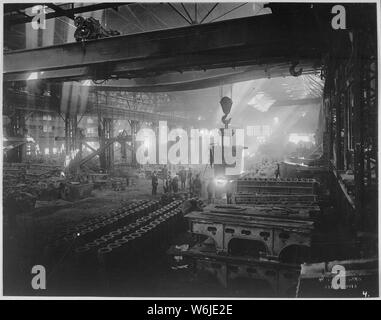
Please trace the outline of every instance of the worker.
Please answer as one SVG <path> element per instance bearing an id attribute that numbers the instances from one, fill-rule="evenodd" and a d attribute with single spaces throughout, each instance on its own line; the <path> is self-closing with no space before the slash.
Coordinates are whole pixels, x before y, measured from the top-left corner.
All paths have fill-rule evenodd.
<path id="1" fill-rule="evenodd" d="M 200 176 L 200 174 L 198 173 L 195 178 L 193 182 L 193 191 L 196 195 L 197 197 L 201 197 L 201 190 L 202 186 Z"/>
<path id="2" fill-rule="evenodd" d="M 214 182 L 215 181 L 211 178 L 210 178 L 207 185 L 208 202 L 209 204 L 213 203 L 214 187 L 215 187 Z"/>
<path id="3" fill-rule="evenodd" d="M 233 182 L 229 180 L 226 185 L 226 194 L 227 204 L 232 204 L 233 202 L 232 203 L 233 189 Z"/>
<path id="4" fill-rule="evenodd" d="M 275 171 L 275 177 L 277 180 L 279 176 L 280 179 L 280 166 L 278 162 L 277 165 L 277 169 Z"/>
<path id="5" fill-rule="evenodd" d="M 163 180 L 166 180 L 168 175 L 168 172 L 167 165 L 164 165 L 164 168 L 162 170 L 162 176 Z"/>
<path id="6" fill-rule="evenodd" d="M 192 187 L 193 187 L 192 174 L 191 168 L 190 167 L 187 175 L 187 178 L 189 186 L 189 192 L 191 193 L 193 192 Z"/>
<path id="7" fill-rule="evenodd" d="M 177 174 L 173 177 L 172 182 L 172 189 L 174 193 L 177 193 L 178 191 L 178 176 Z"/>
<path id="8" fill-rule="evenodd" d="M 167 192 L 170 193 L 172 192 L 172 184 L 171 171 L 168 171 L 167 177 L 166 178 L 166 182 Z"/>
<path id="9" fill-rule="evenodd" d="M 152 178 L 152 195 L 156 195 L 157 194 L 158 178 L 155 171 L 154 173 L 153 171 Z"/>
<path id="10" fill-rule="evenodd" d="M 186 172 L 184 168 L 182 168 L 179 173 L 181 184 L 181 190 L 185 190 L 186 182 Z"/>

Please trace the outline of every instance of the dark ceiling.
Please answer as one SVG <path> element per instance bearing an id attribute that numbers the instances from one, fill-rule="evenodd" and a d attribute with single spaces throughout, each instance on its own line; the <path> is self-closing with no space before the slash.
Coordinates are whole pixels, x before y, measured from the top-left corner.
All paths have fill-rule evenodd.
<path id="1" fill-rule="evenodd" d="M 183 3 L 128 3 L 117 7 L 81 13 L 81 15 L 87 17 L 91 16 L 97 19 L 107 28 L 118 30 L 122 34 L 129 34 L 171 28 L 181 27 L 197 23 L 204 23 L 264 14 L 271 14 L 270 9 L 264 8 L 263 4 L 247 3 Z M 323 84 L 317 75 L 311 74 L 299 77 L 285 77 L 266 79 L 251 80 L 227 86 L 232 94 L 234 104 L 232 111 L 233 118 L 238 122 L 247 122 L 247 115 L 254 113 L 257 120 L 263 117 L 257 115 L 269 110 L 272 114 L 281 113 L 281 109 L 285 107 L 296 107 L 302 103 L 311 106 L 318 106 Z M 47 29 L 36 32 L 30 27 L 30 23 L 22 24 L 17 22 L 30 16 L 30 8 L 26 8 L 26 5 L 6 4 L 4 8 L 6 24 L 4 36 L 4 46 L 6 50 L 29 48 L 65 43 L 75 41 L 73 36 L 75 29 L 72 19 L 66 16 L 61 16 L 48 20 Z M 171 92 L 170 96 L 177 103 L 159 107 L 152 112 L 172 113 L 196 119 L 201 119 L 209 121 L 211 125 L 218 124 L 222 115 L 219 104 L 221 93 L 220 87 L 210 87 L 212 88 L 185 91 Z M 89 3 L 61 4 L 57 3 L 46 10 L 51 14 L 65 10 L 73 10 L 94 4 Z M 65 85 L 70 87 L 70 82 Z"/>

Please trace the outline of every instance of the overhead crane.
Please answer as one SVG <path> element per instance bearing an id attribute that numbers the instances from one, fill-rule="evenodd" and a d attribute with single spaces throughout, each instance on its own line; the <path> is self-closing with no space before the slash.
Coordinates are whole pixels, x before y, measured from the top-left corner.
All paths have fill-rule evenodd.
<path id="1" fill-rule="evenodd" d="M 208 24 L 196 25 L 179 28 L 118 36 L 81 42 L 64 44 L 25 50 L 15 50 L 4 54 L 4 82 L 32 79 L 52 79 L 59 81 L 94 79 L 92 80 L 141 78 L 170 73 L 221 68 L 261 65 L 265 69 L 282 65 L 282 73 L 297 65 L 312 70 L 319 67 L 319 62 L 325 48 L 321 38 L 321 33 L 316 23 L 307 19 L 303 29 L 290 33 L 294 22 L 288 21 L 288 27 L 280 23 L 272 14 L 231 20 Z"/>

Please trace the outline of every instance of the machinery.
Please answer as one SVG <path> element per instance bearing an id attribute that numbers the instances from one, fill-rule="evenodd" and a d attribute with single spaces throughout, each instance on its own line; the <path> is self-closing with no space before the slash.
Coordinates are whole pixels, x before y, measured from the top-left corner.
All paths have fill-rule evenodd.
<path id="1" fill-rule="evenodd" d="M 191 212 L 184 216 L 189 220 L 189 229 L 196 239 L 196 244 L 186 254 L 194 259 L 196 267 L 208 273 L 215 275 L 223 286 L 232 286 L 237 281 L 244 279 L 249 282 L 255 281 L 254 289 L 260 282 L 270 289 L 269 295 L 286 296 L 295 296 L 301 263 L 310 262 L 312 257 L 314 242 L 317 236 L 317 229 L 321 216 L 321 210 L 318 204 L 318 181 L 311 179 L 264 179 L 242 178 L 235 180 L 232 198 L 234 204 L 211 204 L 201 210 Z"/>
<path id="2" fill-rule="evenodd" d="M 85 18 L 81 16 L 77 16 L 74 20 L 75 27 L 77 28 L 74 34 L 75 39 L 79 42 L 82 41 L 93 40 L 108 37 L 120 35 L 119 31 L 113 30 L 108 30 L 103 27 L 98 20 L 91 17 Z"/>
<path id="3" fill-rule="evenodd" d="M 311 247 L 311 240 L 314 223 L 313 219 L 308 212 L 302 210 L 294 210 L 290 211 L 280 210 L 273 210 L 270 208 L 257 208 L 229 205 L 210 205 L 202 212 L 194 212 L 190 213 L 186 216 L 190 222 L 190 231 L 195 234 L 200 234 L 213 239 L 216 248 L 216 252 L 225 254 L 234 253 L 234 240 L 244 240 L 241 244 L 246 245 L 246 248 L 240 248 L 240 252 L 259 256 L 263 255 L 272 260 L 281 258 L 282 251 L 291 246 L 296 246 L 307 248 Z M 257 250 L 253 249 L 251 240 L 261 247 Z"/>

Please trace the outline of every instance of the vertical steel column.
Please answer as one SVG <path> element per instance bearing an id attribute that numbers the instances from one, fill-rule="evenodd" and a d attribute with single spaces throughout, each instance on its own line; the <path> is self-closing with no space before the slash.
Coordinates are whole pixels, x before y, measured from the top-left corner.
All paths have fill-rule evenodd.
<path id="1" fill-rule="evenodd" d="M 343 162 L 342 141 L 341 133 L 342 131 L 342 109 L 341 111 L 342 106 L 341 91 L 342 79 L 340 75 L 340 67 L 339 69 L 339 74 L 336 80 L 337 80 L 336 85 L 335 103 L 336 119 L 336 153 L 336 169 L 339 170 L 343 170 Z"/>
<path id="2" fill-rule="evenodd" d="M 360 47 L 361 45 L 360 40 L 361 36 L 358 31 L 353 31 L 354 39 L 354 54 L 353 77 L 354 111 L 354 123 L 353 125 L 355 154 L 354 157 L 355 193 L 355 201 L 357 216 L 361 220 L 364 194 L 364 152 L 363 145 L 364 147 L 363 126 L 363 103 L 361 85 L 362 75 Z"/>
<path id="3" fill-rule="evenodd" d="M 11 137 L 15 137 L 26 138 L 27 131 L 25 124 L 25 115 L 23 111 L 19 110 L 15 110 L 15 111 L 10 118 L 10 133 L 9 133 Z M 25 158 L 26 154 L 26 143 L 24 143 L 14 148 L 8 152 L 8 156 L 12 162 L 23 162 Z"/>
<path id="4" fill-rule="evenodd" d="M 100 148 L 104 148 L 105 145 L 109 139 L 113 138 L 113 120 L 109 118 L 103 118 L 98 114 L 98 134 L 99 138 Z M 104 170 L 108 171 L 112 168 L 114 159 L 114 145 L 112 144 L 99 154 L 100 161 L 100 167 Z"/>
<path id="5" fill-rule="evenodd" d="M 101 116 L 100 112 L 98 112 L 98 129 L 99 145 L 100 149 L 103 149 L 105 144 L 105 133 L 103 120 Z M 101 169 L 106 170 L 107 165 L 106 164 L 106 157 L 105 152 L 101 152 L 99 155 L 100 165 Z"/>
<path id="6" fill-rule="evenodd" d="M 77 148 L 77 121 L 76 116 L 72 116 L 66 113 L 65 118 L 65 149 L 66 155 L 72 156 L 71 155 Z"/>
<path id="7" fill-rule="evenodd" d="M 348 151 L 349 147 L 349 141 L 348 137 L 349 133 L 349 128 L 348 124 L 349 120 L 349 103 L 348 99 L 347 88 L 345 88 L 345 91 L 343 95 L 343 109 L 344 117 L 343 121 L 344 135 L 343 145 L 344 145 L 343 151 L 344 161 L 344 168 L 342 169 L 349 170 L 350 158 Z"/>
<path id="8" fill-rule="evenodd" d="M 139 122 L 135 120 L 130 120 L 129 123 L 130 123 L 131 131 L 131 157 L 132 155 L 131 163 L 134 167 L 137 164 L 136 159 L 136 136 L 137 132 L 139 129 Z"/>
<path id="9" fill-rule="evenodd" d="M 106 119 L 103 119 L 104 126 L 104 136 L 106 140 L 106 141 L 114 137 L 114 132 L 113 119 L 108 118 L 104 118 Z M 105 170 L 109 170 L 113 167 L 114 159 L 114 144 L 112 144 L 104 150 L 105 156 L 106 166 Z"/>

